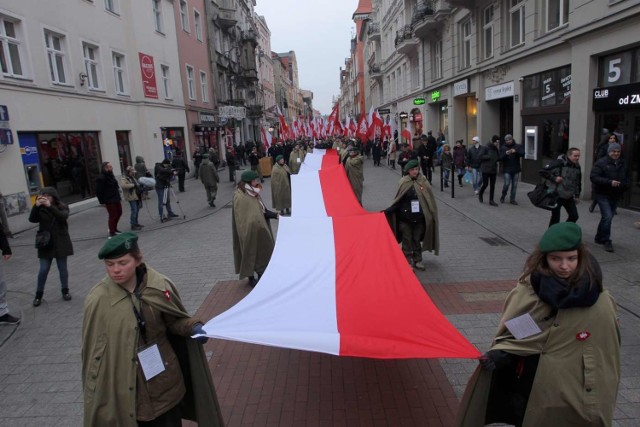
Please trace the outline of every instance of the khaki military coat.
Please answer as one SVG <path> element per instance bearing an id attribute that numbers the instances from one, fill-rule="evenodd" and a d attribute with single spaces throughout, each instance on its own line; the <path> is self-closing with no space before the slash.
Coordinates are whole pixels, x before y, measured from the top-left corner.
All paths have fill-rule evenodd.
<path id="1" fill-rule="evenodd" d="M 204 158 L 200 166 L 199 171 L 201 181 L 205 187 L 211 188 L 215 191 L 217 191 L 217 187 L 220 180 L 216 167 L 208 158 Z"/>
<path id="2" fill-rule="evenodd" d="M 285 209 L 291 209 L 291 190 L 289 178 L 289 173 L 288 167 L 275 163 L 272 170 L 271 175 L 272 208 L 278 211 Z"/>
<path id="3" fill-rule="evenodd" d="M 349 156 L 345 162 L 345 170 L 353 191 L 359 203 L 362 205 L 363 184 L 364 180 L 363 169 L 363 161 L 362 156 L 358 155 L 354 157 Z"/>

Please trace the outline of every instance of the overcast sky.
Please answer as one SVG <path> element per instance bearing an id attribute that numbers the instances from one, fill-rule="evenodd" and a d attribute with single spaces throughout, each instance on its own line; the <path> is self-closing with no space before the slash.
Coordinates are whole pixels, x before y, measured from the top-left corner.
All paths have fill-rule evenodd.
<path id="1" fill-rule="evenodd" d="M 350 54 L 350 39 L 355 27 L 352 16 L 358 6 L 358 0 L 257 0 L 256 12 L 264 17 L 271 32 L 271 49 L 275 52 L 282 53 L 291 50 L 295 51 L 298 66 L 299 84 L 301 89 L 310 90 L 314 93 L 313 106 L 323 114 L 329 114 L 332 107 L 332 97 L 339 95 L 339 68 L 344 66 L 345 60 Z"/>

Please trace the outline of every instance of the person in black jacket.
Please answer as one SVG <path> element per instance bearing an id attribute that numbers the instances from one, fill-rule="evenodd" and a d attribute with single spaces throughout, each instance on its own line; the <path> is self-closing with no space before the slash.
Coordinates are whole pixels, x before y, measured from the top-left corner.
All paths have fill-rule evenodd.
<path id="1" fill-rule="evenodd" d="M 582 179 L 581 168 L 579 163 L 580 155 L 580 150 L 577 148 L 569 148 L 566 155 L 562 155 L 557 159 L 544 166 L 539 175 L 546 179 L 548 188 L 555 188 L 558 194 L 557 204 L 556 208 L 552 210 L 549 226 L 560 222 L 561 208 L 564 207 L 568 215 L 567 222 L 577 222 L 579 216 L 576 206 L 581 190 L 581 183 Z"/>
<path id="2" fill-rule="evenodd" d="M 48 231 L 50 237 L 48 246 L 38 248 L 39 268 L 36 293 L 33 303 L 34 307 L 40 306 L 42 301 L 44 289 L 49 271 L 54 258 L 55 258 L 59 273 L 62 296 L 65 301 L 73 299 L 69 293 L 68 280 L 67 257 L 73 255 L 73 248 L 68 229 L 69 208 L 60 201 L 56 188 L 50 187 L 44 187 L 40 191 L 35 203 L 32 208 L 29 217 L 29 222 L 39 224 L 39 230 Z"/>
<path id="3" fill-rule="evenodd" d="M 477 196 L 480 188 L 482 184 L 481 159 L 482 146 L 481 146 L 479 137 L 475 135 L 472 139 L 474 145 L 468 150 L 468 168 L 472 173 L 472 180 L 473 190 Z"/>
<path id="4" fill-rule="evenodd" d="M 607 156 L 597 160 L 593 167 L 590 175 L 590 179 L 593 186 L 594 195 L 601 213 L 601 217 L 595 238 L 595 243 L 604 245 L 604 249 L 608 252 L 615 252 L 611 240 L 611 225 L 614 213 L 617 207 L 617 204 L 624 191 L 628 189 L 629 185 L 624 162 L 620 159 L 621 153 L 621 146 L 617 143 L 611 143 L 608 147 L 608 152 Z"/>
<path id="5" fill-rule="evenodd" d="M 483 198 L 484 192 L 488 185 L 490 188 L 490 200 L 489 204 L 494 207 L 499 205 L 494 200 L 496 178 L 497 172 L 497 164 L 499 160 L 499 148 L 500 138 L 496 135 L 494 135 L 489 143 L 486 144 L 482 149 L 480 157 L 481 161 L 481 168 L 483 183 L 478 195 L 480 203 L 483 203 Z"/>
<path id="6" fill-rule="evenodd" d="M 432 131 L 428 131 L 428 136 L 422 135 L 420 139 L 421 139 L 422 143 L 418 149 L 418 156 L 420 160 L 420 164 L 423 174 L 431 184 L 432 180 L 433 164 L 433 159 L 435 155 L 437 148 L 437 143 L 435 139 L 432 135 Z"/>
<path id="7" fill-rule="evenodd" d="M 185 159 L 184 159 L 182 151 L 176 149 L 176 155 L 173 159 L 171 163 L 172 167 L 176 172 L 178 179 L 179 192 L 185 192 L 185 188 L 184 186 L 186 173 L 190 172 L 188 165 Z"/>
<path id="8" fill-rule="evenodd" d="M 20 318 L 10 315 L 6 299 L 7 285 L 4 276 L 3 264 L 0 261 L 0 325 L 4 324 L 13 325 L 20 323 Z M 11 258 L 12 252 L 6 235 L 0 226 L 0 249 L 2 253 L 2 260 L 7 261 Z"/>
<path id="9" fill-rule="evenodd" d="M 96 178 L 96 195 L 100 204 L 106 208 L 108 213 L 108 220 L 109 238 L 121 232 L 117 228 L 118 221 L 122 215 L 122 209 L 119 184 L 113 173 L 113 165 L 109 162 L 103 162 L 101 174 Z"/>
<path id="10" fill-rule="evenodd" d="M 175 175 L 175 171 L 171 169 L 169 160 L 165 158 L 162 162 L 155 165 L 154 173 L 156 181 L 156 185 L 155 187 L 158 200 L 158 209 L 161 222 L 172 218 L 179 217 L 172 210 L 170 200 L 170 194 L 171 178 Z M 166 204 L 167 216 L 163 216 L 163 208 Z"/>
<path id="11" fill-rule="evenodd" d="M 194 178 L 197 179 L 199 178 L 199 169 L 203 159 L 203 155 L 201 152 L 200 147 L 196 147 L 196 148 L 192 156 L 194 164 L 195 172 Z"/>
<path id="12" fill-rule="evenodd" d="M 514 142 L 512 135 L 508 134 L 505 137 L 505 144 L 500 150 L 500 160 L 503 165 L 504 182 L 500 202 L 504 204 L 509 187 L 511 187 L 510 196 L 510 203 L 513 205 L 517 205 L 516 196 L 517 187 L 521 169 L 520 160 L 525 155 L 523 146 Z"/>

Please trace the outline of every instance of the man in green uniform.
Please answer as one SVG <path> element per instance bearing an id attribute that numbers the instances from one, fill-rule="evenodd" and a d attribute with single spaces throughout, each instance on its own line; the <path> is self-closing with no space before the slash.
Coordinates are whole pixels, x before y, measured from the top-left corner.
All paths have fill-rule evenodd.
<path id="1" fill-rule="evenodd" d="M 291 214 L 291 189 L 289 176 L 291 173 L 288 166 L 285 163 L 283 154 L 276 157 L 276 162 L 272 170 L 271 179 L 272 203 L 272 207 L 283 215 Z"/>
<path id="2" fill-rule="evenodd" d="M 215 207 L 215 200 L 217 193 L 218 184 L 220 180 L 215 165 L 209 160 L 208 155 L 204 155 L 206 156 L 202 156 L 201 164 L 199 170 L 199 175 L 202 182 L 204 186 L 207 196 L 207 200 L 210 207 Z"/>
<path id="3" fill-rule="evenodd" d="M 398 190 L 391 206 L 385 210 L 391 226 L 398 241 L 402 243 L 402 250 L 410 264 L 417 269 L 426 270 L 422 260 L 422 251 L 433 251 L 436 256 L 439 252 L 439 226 L 437 206 L 431 186 L 426 179 L 420 172 L 420 166 L 416 158 L 408 161 L 403 170 L 406 175 L 400 180 Z"/>
<path id="4" fill-rule="evenodd" d="M 345 169 L 353 191 L 360 205 L 362 205 L 363 184 L 364 180 L 363 169 L 363 159 L 358 150 L 353 147 L 347 148 L 348 156 L 345 160 Z"/>
<path id="5" fill-rule="evenodd" d="M 300 143 L 296 143 L 290 155 L 288 164 L 292 174 L 296 174 L 299 172 L 301 165 L 304 160 L 304 152 L 301 148 Z"/>

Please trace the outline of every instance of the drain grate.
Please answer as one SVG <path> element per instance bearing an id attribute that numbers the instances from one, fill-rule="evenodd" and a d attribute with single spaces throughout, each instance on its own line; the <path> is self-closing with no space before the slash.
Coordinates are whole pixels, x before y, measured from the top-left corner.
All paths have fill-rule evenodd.
<path id="1" fill-rule="evenodd" d="M 511 246 L 509 245 L 511 244 L 499 237 L 480 237 L 481 241 L 482 240 L 491 246 Z"/>

